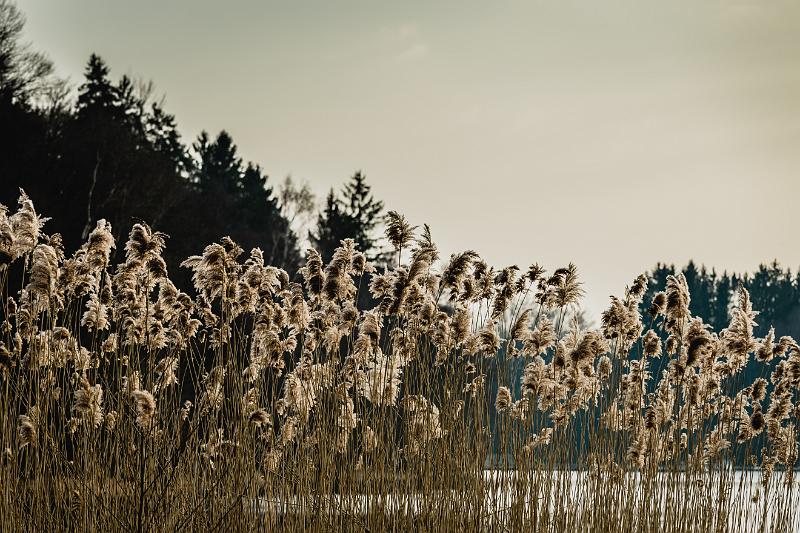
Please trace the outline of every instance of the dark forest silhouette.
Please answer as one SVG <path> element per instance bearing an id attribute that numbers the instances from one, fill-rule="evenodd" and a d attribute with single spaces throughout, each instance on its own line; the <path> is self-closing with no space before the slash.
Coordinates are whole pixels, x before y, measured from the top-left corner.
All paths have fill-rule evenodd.
<path id="1" fill-rule="evenodd" d="M 750 293 L 754 309 L 759 313 L 756 317 L 755 335 L 765 336 L 771 327 L 775 327 L 776 335 L 800 336 L 800 272 L 794 273 L 789 269 L 783 269 L 776 260 L 769 264 L 761 264 L 755 272 L 741 274 L 724 272 L 720 274 L 713 269 L 709 270 L 691 261 L 681 269 L 676 269 L 674 265 L 657 264 L 648 274 L 650 281 L 647 293 L 643 302 L 643 313 L 657 290 L 663 290 L 667 276 L 681 271 L 685 276 L 691 293 L 690 309 L 693 315 L 700 317 L 719 332 L 727 326 L 730 319 L 730 308 L 734 303 L 736 290 L 741 286 L 745 287 Z"/>
<path id="2" fill-rule="evenodd" d="M 116 240 L 121 243 L 134 222 L 142 220 L 170 236 L 166 256 L 170 271 L 188 281 L 188 274 L 177 267 L 181 260 L 228 234 L 246 250 L 260 246 L 267 261 L 292 273 L 301 263 L 300 237 L 289 221 L 298 211 L 314 207 L 288 180 L 276 187 L 258 164 L 243 161 L 231 136 L 224 130 L 213 136 L 203 131 L 189 147 L 181 138 L 174 116 L 165 111 L 163 102 L 153 100 L 153 85 L 122 76 L 118 81 L 111 80 L 109 67 L 99 55 L 91 54 L 74 100 L 66 83 L 53 75 L 53 66 L 45 56 L 31 51 L 22 41 L 24 18 L 12 2 L 0 1 L 0 182 L 0 203 L 13 207 L 22 187 L 38 208 L 52 218 L 46 229 L 62 234 L 67 251 L 77 248 L 100 218 L 111 222 Z M 339 195 L 331 191 L 310 238 L 327 259 L 343 238 L 354 237 L 359 247 L 375 257 L 378 253 L 373 232 L 382 219 L 383 204 L 374 199 L 362 173 L 357 171 Z"/>

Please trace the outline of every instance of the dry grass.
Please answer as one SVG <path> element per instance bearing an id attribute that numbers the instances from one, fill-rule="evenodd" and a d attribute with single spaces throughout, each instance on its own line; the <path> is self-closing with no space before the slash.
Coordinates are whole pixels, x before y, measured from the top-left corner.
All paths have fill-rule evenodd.
<path id="1" fill-rule="evenodd" d="M 716 334 L 691 315 L 685 278 L 673 276 L 643 318 L 638 311 L 647 281 L 641 276 L 604 312 L 599 330 L 583 330 L 574 312 L 583 294 L 573 265 L 548 274 L 538 266 L 492 270 L 473 251 L 454 256 L 442 268 L 427 226 L 420 234 L 395 212 L 386 231 L 397 252 L 397 267 L 378 273 L 347 240 L 327 266 L 313 250 L 296 278 L 265 264 L 258 249 L 241 262 L 242 250 L 227 237 L 182 264 L 192 270 L 196 295 L 183 294 L 169 280 L 161 254 L 166 239 L 143 224 L 133 226 L 121 264 L 108 264 L 116 243 L 102 220 L 82 248 L 66 259 L 58 236 L 42 234 L 43 222 L 23 193 L 16 213 L 0 208 L 0 286 L 2 290 L 0 401 L 2 406 L 1 529 L 179 531 L 189 530 L 430 531 L 784 531 L 796 520 L 797 394 L 800 377 L 800 348 L 791 338 L 753 338 L 754 313 L 743 289 L 728 328 Z M 755 359 L 765 378 L 744 384 L 742 370 Z M 376 307 L 362 312 L 353 305 L 362 291 L 370 291 Z"/>

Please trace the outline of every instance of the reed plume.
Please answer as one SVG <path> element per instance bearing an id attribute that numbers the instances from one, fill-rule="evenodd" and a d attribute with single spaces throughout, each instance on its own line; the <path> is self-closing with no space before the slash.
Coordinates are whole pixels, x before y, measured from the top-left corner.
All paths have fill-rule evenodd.
<path id="1" fill-rule="evenodd" d="M 311 249 L 296 276 L 266 263 L 261 248 L 246 252 L 227 236 L 184 261 L 194 288 L 185 294 L 170 280 L 163 254 L 168 238 L 142 222 L 132 226 L 119 264 L 112 264 L 116 245 L 109 223 L 99 220 L 84 245 L 67 256 L 59 235 L 49 235 L 29 198 L 22 193 L 15 213 L 0 205 L 0 278 L 2 286 L 0 337 L 0 396 L 3 405 L 0 518 L 3 529 L 169 530 L 446 531 L 604 531 L 610 523 L 625 531 L 787 531 L 796 526 L 800 345 L 771 329 L 763 339 L 755 336 L 756 314 L 746 289 L 740 288 L 729 326 L 719 333 L 691 313 L 688 283 L 683 275 L 670 276 L 650 302 L 643 302 L 649 279 L 640 275 L 619 295 L 613 296 L 596 329 L 578 319 L 583 287 L 574 264 L 547 273 L 537 262 L 524 271 L 513 265 L 495 270 L 472 251 L 454 254 L 442 264 L 427 225 L 418 232 L 400 213 L 390 212 L 386 236 L 398 254 L 398 265 L 374 265 L 352 239 L 344 239 L 327 264 Z"/>

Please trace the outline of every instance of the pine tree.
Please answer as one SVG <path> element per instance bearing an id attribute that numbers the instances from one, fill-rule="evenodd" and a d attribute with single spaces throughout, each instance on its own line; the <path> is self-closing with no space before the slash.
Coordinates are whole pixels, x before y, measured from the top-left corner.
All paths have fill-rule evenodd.
<path id="1" fill-rule="evenodd" d="M 324 261 L 329 261 L 335 250 L 344 238 L 352 238 L 357 232 L 356 220 L 346 213 L 341 201 L 337 199 L 332 188 L 326 198 L 325 206 L 318 216 L 316 233 L 310 233 L 309 238 L 312 244 L 321 255 Z"/>
<path id="2" fill-rule="evenodd" d="M 85 82 L 79 87 L 78 104 L 78 109 L 79 113 L 92 109 L 113 109 L 118 103 L 117 93 L 116 89 L 108 77 L 109 73 L 109 68 L 101 57 L 93 53 L 90 57 L 89 61 L 85 70 Z"/>
<path id="3" fill-rule="evenodd" d="M 734 287 L 730 276 L 724 272 L 715 285 L 714 294 L 714 306 L 712 316 L 713 318 L 711 322 L 717 331 L 721 331 L 728 323 L 730 318 L 729 313 L 731 303 L 732 291 Z"/>
<path id="4" fill-rule="evenodd" d="M 696 299 L 697 303 L 693 307 L 693 312 L 698 316 L 704 317 L 706 323 L 712 314 L 713 286 L 713 282 L 705 266 L 701 266 L 696 281 L 692 294 L 692 304 Z"/>
<path id="5" fill-rule="evenodd" d="M 360 250 L 375 257 L 376 253 L 375 247 L 377 241 L 375 230 L 382 221 L 381 215 L 384 205 L 382 201 L 375 200 L 371 192 L 371 187 L 366 184 L 365 177 L 359 170 L 345 186 L 343 192 L 343 202 L 346 207 L 345 211 L 353 220 L 355 224 L 355 232 L 352 236 Z"/>
<path id="6" fill-rule="evenodd" d="M 698 315 L 698 308 L 701 307 L 701 303 L 695 296 L 698 291 L 698 287 L 701 283 L 700 278 L 700 274 L 694 262 L 691 259 L 686 266 L 682 269 L 682 273 L 684 274 L 691 297 L 690 304 L 690 310 L 693 315 Z"/>
<path id="7" fill-rule="evenodd" d="M 316 232 L 309 235 L 312 244 L 320 253 L 325 261 L 329 260 L 342 239 L 351 238 L 355 241 L 357 249 L 365 253 L 372 260 L 379 258 L 380 254 L 376 247 L 377 239 L 374 233 L 382 218 L 383 202 L 375 199 L 371 192 L 371 188 L 366 182 L 364 176 L 359 170 L 345 186 L 342 192 L 342 199 L 337 198 L 332 189 L 327 196 L 325 206 L 318 218 Z"/>
<path id="8" fill-rule="evenodd" d="M 144 117 L 145 122 L 144 126 L 147 138 L 154 149 L 162 155 L 172 161 L 175 172 L 182 177 L 187 177 L 191 164 L 190 158 L 180 136 L 174 116 L 164 111 L 160 104 L 153 103 L 149 112 Z"/>
<path id="9" fill-rule="evenodd" d="M 245 250 L 259 246 L 264 252 L 267 260 L 291 271 L 300 262 L 296 235 L 287 227 L 288 223 L 281 213 L 278 201 L 268 183 L 268 179 L 259 166 L 249 162 L 245 165 L 237 153 L 238 149 L 228 133 L 222 130 L 212 142 L 207 133 L 202 132 L 193 147 L 197 157 L 192 182 L 199 192 L 199 201 L 193 208 L 207 223 L 207 227 L 198 231 L 208 242 L 217 240 L 227 234 L 234 238 Z"/>
<path id="10" fill-rule="evenodd" d="M 203 131 L 193 146 L 198 158 L 198 164 L 195 175 L 195 181 L 201 190 L 207 193 L 237 195 L 241 187 L 242 173 L 242 161 L 237 154 L 237 149 L 230 135 L 223 129 L 214 141 L 210 141 L 207 132 Z"/>

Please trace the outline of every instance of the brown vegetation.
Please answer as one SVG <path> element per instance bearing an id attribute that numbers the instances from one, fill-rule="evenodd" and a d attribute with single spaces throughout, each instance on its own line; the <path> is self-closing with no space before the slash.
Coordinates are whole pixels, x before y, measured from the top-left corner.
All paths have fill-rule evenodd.
<path id="1" fill-rule="evenodd" d="M 0 403 L 3 409 L 0 514 L 3 529 L 126 530 L 147 531 L 289 529 L 320 531 L 444 530 L 619 531 L 690 531 L 789 530 L 796 513 L 797 393 L 800 382 L 800 346 L 790 337 L 753 337 L 754 311 L 743 289 L 728 328 L 716 334 L 689 312 L 690 296 L 682 275 L 672 276 L 644 318 L 638 313 L 647 282 L 640 276 L 603 314 L 600 329 L 584 329 L 573 313 L 583 293 L 573 264 L 547 275 L 542 267 L 491 269 L 473 251 L 455 255 L 438 271 L 438 254 L 427 227 L 420 233 L 393 211 L 387 236 L 396 248 L 396 267 L 378 273 L 348 239 L 326 265 L 313 249 L 296 277 L 266 264 L 258 248 L 240 262 L 243 251 L 228 237 L 182 263 L 192 271 L 196 295 L 183 294 L 170 281 L 162 256 L 166 237 L 139 223 L 132 228 L 121 265 L 108 264 L 115 244 L 108 223 L 100 220 L 82 248 L 66 258 L 59 235 L 44 235 L 43 220 L 23 192 L 15 214 L 0 206 L 0 280 L 3 323 L 0 333 Z M 742 384 L 742 368 L 754 358 L 764 367 L 764 379 Z M 376 306 L 357 310 L 358 293 L 368 290 Z M 732 464 L 758 466 L 737 476 Z M 515 362 L 525 367 L 519 380 L 510 370 Z"/>

